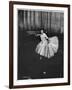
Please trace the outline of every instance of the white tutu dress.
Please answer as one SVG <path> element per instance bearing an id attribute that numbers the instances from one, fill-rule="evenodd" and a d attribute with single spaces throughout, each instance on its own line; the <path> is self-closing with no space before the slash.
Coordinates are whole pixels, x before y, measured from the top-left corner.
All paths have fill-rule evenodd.
<path id="1" fill-rule="evenodd" d="M 41 41 L 37 46 L 36 49 L 36 53 L 37 53 L 42 56 L 49 58 L 54 56 L 55 53 L 57 53 L 59 45 L 58 43 L 58 39 L 57 36 L 55 36 L 50 38 L 46 37 L 48 36 L 44 33 L 40 35 Z"/>

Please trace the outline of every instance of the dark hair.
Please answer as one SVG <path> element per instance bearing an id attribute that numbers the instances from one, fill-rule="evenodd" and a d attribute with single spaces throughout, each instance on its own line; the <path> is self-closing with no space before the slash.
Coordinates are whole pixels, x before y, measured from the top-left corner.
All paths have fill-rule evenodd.
<path id="1" fill-rule="evenodd" d="M 44 31 L 42 28 L 41 31 Z"/>

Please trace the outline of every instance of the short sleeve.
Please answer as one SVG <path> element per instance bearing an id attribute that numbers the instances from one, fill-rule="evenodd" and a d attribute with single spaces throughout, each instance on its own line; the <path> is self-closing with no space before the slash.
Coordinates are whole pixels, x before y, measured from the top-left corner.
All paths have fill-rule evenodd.
<path id="1" fill-rule="evenodd" d="M 44 33 L 44 38 L 45 36 L 48 40 L 48 36 Z"/>

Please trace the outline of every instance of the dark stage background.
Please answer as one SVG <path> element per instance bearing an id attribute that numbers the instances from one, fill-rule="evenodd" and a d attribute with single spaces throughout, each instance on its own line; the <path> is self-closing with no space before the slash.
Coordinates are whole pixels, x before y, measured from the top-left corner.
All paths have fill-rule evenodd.
<path id="1" fill-rule="evenodd" d="M 18 10 L 18 77 L 19 81 L 21 79 L 31 79 L 29 78 L 33 79 L 48 78 L 58 78 L 63 77 L 63 58 L 64 52 L 63 48 L 64 32 L 64 13 L 62 12 L 41 11 L 24 10 Z M 40 33 L 41 28 L 42 30 L 43 28 L 44 32 L 49 36 L 47 37 L 58 36 L 59 42 L 59 47 L 58 51 L 55 55 L 55 56 L 49 59 L 43 57 L 42 61 L 41 59 L 40 61 L 40 57 L 37 53 L 36 55 L 35 49 L 37 45 L 40 41 L 40 37 L 35 37 L 35 34 Z M 45 74 L 42 72 L 46 72 Z"/>

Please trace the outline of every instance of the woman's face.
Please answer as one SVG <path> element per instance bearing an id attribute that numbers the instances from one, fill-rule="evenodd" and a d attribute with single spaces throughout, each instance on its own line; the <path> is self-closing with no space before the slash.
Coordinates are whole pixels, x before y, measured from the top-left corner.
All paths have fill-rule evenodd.
<path id="1" fill-rule="evenodd" d="M 42 35 L 43 34 L 43 30 L 41 30 Z"/>

